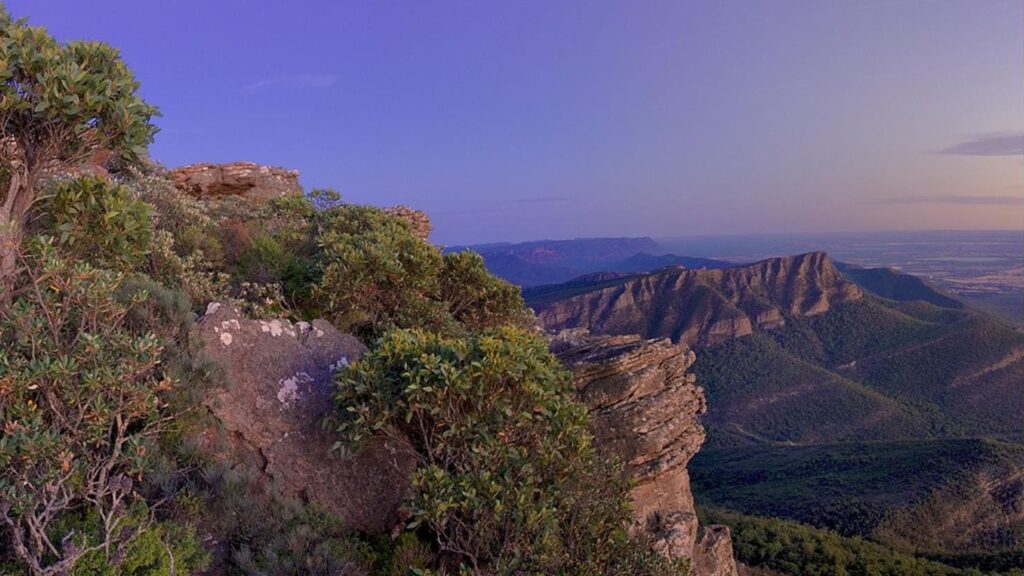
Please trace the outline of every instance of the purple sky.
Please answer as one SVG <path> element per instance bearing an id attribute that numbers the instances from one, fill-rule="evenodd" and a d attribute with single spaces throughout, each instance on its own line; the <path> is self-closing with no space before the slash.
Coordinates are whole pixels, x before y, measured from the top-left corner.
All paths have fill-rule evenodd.
<path id="1" fill-rule="evenodd" d="M 334 187 L 349 201 L 385 205 L 405 203 L 431 212 L 437 242 L 455 243 L 583 236 L 712 234 L 881 229 L 1024 228 L 1024 0 L 687 1 L 354 1 L 180 0 L 161 2 L 118 0 L 7 0 L 8 9 L 64 39 L 100 39 L 118 47 L 142 81 L 144 94 L 164 112 L 152 155 L 168 166 L 200 161 L 249 160 L 300 169 L 305 187 Z"/>

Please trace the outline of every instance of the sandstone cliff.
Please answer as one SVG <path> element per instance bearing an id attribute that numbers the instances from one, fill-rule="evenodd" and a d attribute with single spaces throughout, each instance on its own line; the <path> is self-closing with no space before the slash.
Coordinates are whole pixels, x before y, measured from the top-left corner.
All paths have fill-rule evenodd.
<path id="1" fill-rule="evenodd" d="M 784 325 L 786 316 L 822 314 L 836 303 L 859 299 L 863 295 L 858 287 L 845 279 L 824 252 L 814 252 L 796 256 L 766 260 L 754 264 L 721 270 L 671 269 L 633 278 L 579 293 L 580 290 L 552 291 L 531 302 L 541 325 L 548 330 L 583 328 L 601 334 L 639 334 L 645 337 L 664 337 L 693 346 L 710 345 L 754 332 Z"/>
<path id="2" fill-rule="evenodd" d="M 632 493 L 636 529 L 650 533 L 658 550 L 669 557 L 690 559 L 694 576 L 729 576 L 737 574 L 728 528 L 721 526 L 698 527 L 686 465 L 704 442 L 705 434 L 699 418 L 706 410 L 704 393 L 688 370 L 696 356 L 684 345 L 675 345 L 666 339 L 644 340 L 637 336 L 591 337 L 582 332 L 567 331 L 552 340 L 552 350 L 572 372 L 580 397 L 591 412 L 593 429 L 599 446 L 618 455 L 635 483 Z"/>
<path id="3" fill-rule="evenodd" d="M 188 165 L 171 170 L 169 175 L 178 190 L 195 197 L 238 196 L 257 199 L 265 199 L 303 193 L 298 181 L 299 171 L 261 165 L 250 162 L 233 162 L 223 164 L 203 163 Z"/>

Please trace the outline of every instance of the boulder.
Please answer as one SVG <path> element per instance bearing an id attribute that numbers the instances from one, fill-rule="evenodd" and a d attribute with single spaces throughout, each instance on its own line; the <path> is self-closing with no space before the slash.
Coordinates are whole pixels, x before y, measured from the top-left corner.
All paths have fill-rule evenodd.
<path id="1" fill-rule="evenodd" d="M 266 199 L 304 193 L 298 181 L 299 171 L 262 165 L 250 162 L 233 162 L 224 164 L 202 163 L 193 164 L 173 169 L 168 173 L 178 190 L 195 197 L 238 196 L 255 199 Z"/>
<path id="2" fill-rule="evenodd" d="M 551 340 L 551 349 L 572 373 L 579 396 L 589 409 L 597 445 L 618 455 L 624 463 L 625 471 L 634 481 L 632 492 L 635 530 L 647 531 L 653 538 L 655 550 L 669 557 L 690 559 L 695 576 L 734 576 L 736 572 L 728 529 L 720 526 L 699 527 L 686 466 L 704 442 L 705 432 L 699 418 L 707 410 L 704 393 L 688 370 L 695 361 L 695 354 L 684 344 L 674 344 L 668 339 L 645 340 L 638 336 L 591 336 L 583 330 L 564 331 Z"/>
<path id="3" fill-rule="evenodd" d="M 308 501 L 343 519 L 351 528 L 367 532 L 389 531 L 399 520 L 398 509 L 415 463 L 413 454 L 403 445 L 381 439 L 372 440 L 365 450 L 346 458 L 331 449 L 338 436 L 321 426 L 324 417 L 334 406 L 332 395 L 334 372 L 357 359 L 367 349 L 352 336 L 338 332 L 330 323 L 320 320 L 293 323 L 287 320 L 248 320 L 229 304 L 211 303 L 195 328 L 207 356 L 223 368 L 225 381 L 203 401 L 214 423 L 203 435 L 200 442 L 208 452 L 244 468 L 263 488 Z"/>

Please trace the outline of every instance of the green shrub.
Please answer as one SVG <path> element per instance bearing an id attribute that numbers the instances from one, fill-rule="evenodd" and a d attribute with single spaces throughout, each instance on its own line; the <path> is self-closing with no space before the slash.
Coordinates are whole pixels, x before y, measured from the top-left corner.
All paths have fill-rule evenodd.
<path id="1" fill-rule="evenodd" d="M 456 560 L 474 573 L 669 574 L 670 567 L 626 534 L 630 514 L 627 499 L 627 485 L 619 468 L 599 456 L 592 444 L 586 409 L 576 401 L 570 378 L 540 339 L 521 329 L 507 327 L 464 338 L 447 337 L 415 330 L 394 330 L 382 337 L 374 348 L 339 376 L 337 399 L 345 415 L 339 427 L 345 442 L 356 445 L 378 432 L 409 440 L 420 461 L 412 480 L 410 528 L 425 527 L 435 536 L 441 553 Z"/>
<path id="2" fill-rule="evenodd" d="M 455 320 L 469 330 L 475 330 L 502 325 L 529 325 L 532 319 L 526 308 L 519 288 L 489 273 L 481 256 L 475 252 L 465 251 L 443 255 L 443 269 L 440 275 L 440 298 L 447 304 L 449 312 Z"/>
<path id="3" fill-rule="evenodd" d="M 405 221 L 376 208 L 366 206 L 342 205 L 328 209 L 322 214 L 318 239 L 320 251 L 317 257 L 322 275 L 314 290 L 312 299 L 340 330 L 353 332 L 365 338 L 373 338 L 392 328 L 417 328 L 455 333 L 505 325 L 528 325 L 531 320 L 518 288 L 490 274 L 479 255 L 471 252 L 454 253 L 442 256 L 437 248 L 414 235 Z"/>
<path id="4" fill-rule="evenodd" d="M 17 557 L 34 575 L 69 572 L 82 557 L 102 549 L 105 561 L 121 558 L 139 535 L 149 528 L 149 522 L 132 520 L 129 503 L 141 502 L 138 479 L 150 468 L 158 451 L 155 443 L 169 416 L 160 391 L 173 389 L 174 382 L 163 368 L 164 347 L 158 335 L 133 330 L 129 323 L 130 309 L 147 299 L 146 292 L 137 292 L 125 303 L 120 297 L 123 275 L 60 259 L 48 238 L 37 239 L 15 288 L 16 299 L 0 320 L 0 519 Z M 74 518 L 97 518 L 85 524 L 90 530 L 74 529 Z"/>
<path id="5" fill-rule="evenodd" d="M 224 572 L 234 574 L 277 576 L 331 576 L 342 574 L 355 576 L 370 574 L 377 556 L 368 543 L 363 541 L 336 518 L 319 510 L 313 505 L 274 493 L 266 494 L 246 476 L 225 464 L 208 467 L 204 475 L 209 491 L 201 506 L 205 524 L 230 549 L 222 560 Z"/>
<path id="6" fill-rule="evenodd" d="M 39 205 L 45 232 L 53 236 L 57 247 L 67 256 L 88 261 L 103 268 L 127 270 L 139 265 L 149 252 L 153 230 L 148 205 L 140 201 L 125 187 L 99 178 L 85 177 L 78 179 L 57 181 Z"/>
<path id="7" fill-rule="evenodd" d="M 373 207 L 346 205 L 332 209 L 324 215 L 321 233 L 318 238 L 322 276 L 314 295 L 322 310 L 340 330 L 353 332 L 360 336 L 371 337 L 381 333 L 390 327 L 440 327 L 446 320 L 445 308 L 436 298 L 439 289 L 438 274 L 444 264 L 437 249 L 413 235 L 404 222 Z"/>
<path id="8" fill-rule="evenodd" d="M 160 522 L 141 529 L 138 524 L 147 522 L 144 506 L 136 506 L 134 517 L 128 519 L 140 532 L 124 548 L 119 557 L 111 562 L 99 548 L 83 556 L 76 564 L 70 576 L 174 576 L 191 574 L 205 567 L 209 559 L 209 555 L 192 528 L 170 522 Z"/>

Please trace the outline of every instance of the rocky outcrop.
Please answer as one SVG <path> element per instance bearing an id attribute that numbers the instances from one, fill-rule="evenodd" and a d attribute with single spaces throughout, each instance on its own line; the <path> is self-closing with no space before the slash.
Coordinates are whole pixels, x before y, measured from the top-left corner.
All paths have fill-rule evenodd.
<path id="1" fill-rule="evenodd" d="M 686 345 L 677 345 L 666 339 L 645 340 L 637 336 L 592 337 L 584 331 L 566 331 L 552 339 L 551 349 L 572 373 L 580 397 L 591 412 L 592 426 L 598 445 L 618 455 L 635 484 L 632 494 L 636 530 L 647 531 L 654 537 L 656 548 L 668 557 L 690 559 L 695 576 L 735 575 L 736 571 L 728 529 L 720 526 L 699 528 L 686 465 L 704 442 L 705 432 L 698 418 L 707 410 L 703 390 L 695 384 L 695 377 L 687 372 L 696 358 Z"/>
<path id="2" fill-rule="evenodd" d="M 392 207 L 384 208 L 384 212 L 405 221 L 414 235 L 422 240 L 427 241 L 432 229 L 432 225 L 429 217 L 425 212 L 402 205 L 398 205 Z"/>
<path id="3" fill-rule="evenodd" d="M 223 164 L 201 163 L 184 166 L 171 170 L 169 174 L 177 189 L 194 197 L 239 196 L 256 199 L 266 199 L 303 193 L 298 181 L 299 171 L 261 165 L 250 162 L 233 162 Z"/>
<path id="4" fill-rule="evenodd" d="M 769 329 L 783 325 L 787 316 L 817 315 L 826 312 L 835 304 L 862 298 L 859 287 L 845 279 L 825 253 L 814 252 L 797 256 L 771 259 L 745 266 L 712 270 L 671 269 L 623 280 L 610 286 L 604 285 L 580 294 L 571 292 L 564 298 L 542 300 L 532 303 L 541 324 L 551 331 L 578 327 L 602 334 L 639 334 L 645 337 L 664 337 L 693 346 L 711 345 L 748 334 L 760 329 Z"/>
<path id="5" fill-rule="evenodd" d="M 224 384 L 203 401 L 214 424 L 201 436 L 201 445 L 209 452 L 246 469 L 263 488 L 280 490 L 284 495 L 311 501 L 344 520 L 351 528 L 372 532 L 388 530 L 398 521 L 398 508 L 414 463 L 411 453 L 398 444 L 373 440 L 366 450 L 346 459 L 331 449 L 337 437 L 321 427 L 321 419 L 333 407 L 332 386 L 334 371 L 357 359 L 366 348 L 352 336 L 340 333 L 330 324 L 321 320 L 293 323 L 287 320 L 250 320 L 228 304 L 211 303 L 195 329 L 208 357 L 224 369 Z"/>

